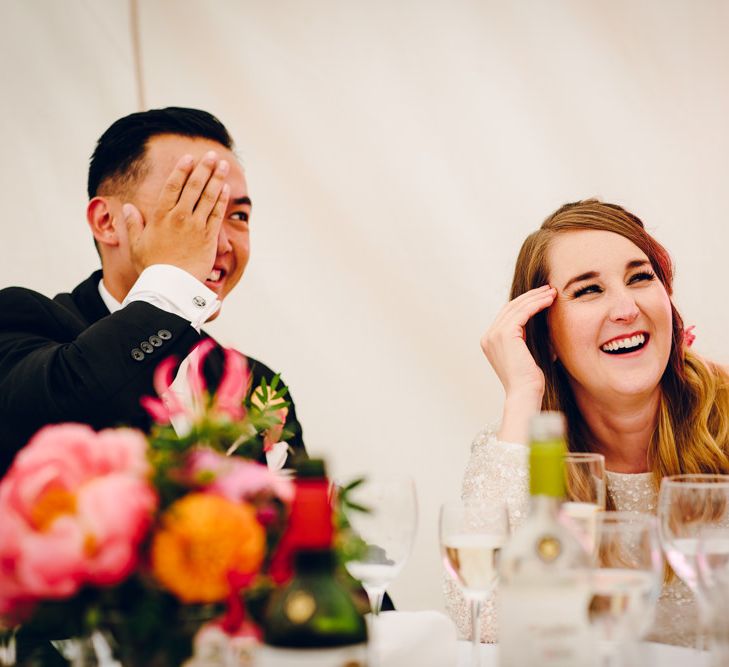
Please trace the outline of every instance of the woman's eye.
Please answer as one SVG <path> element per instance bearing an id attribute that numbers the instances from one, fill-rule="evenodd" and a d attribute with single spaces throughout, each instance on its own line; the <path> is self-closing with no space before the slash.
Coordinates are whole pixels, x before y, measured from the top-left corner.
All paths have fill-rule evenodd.
<path id="1" fill-rule="evenodd" d="M 599 286 L 595 284 L 591 284 L 580 288 L 573 293 L 573 298 L 578 298 L 584 295 L 589 294 L 597 294 L 602 292 L 602 290 Z"/>
<path id="2" fill-rule="evenodd" d="M 631 284 L 643 281 L 651 281 L 655 279 L 655 274 L 651 272 L 646 271 L 642 271 L 635 274 L 630 277 L 627 284 Z"/>

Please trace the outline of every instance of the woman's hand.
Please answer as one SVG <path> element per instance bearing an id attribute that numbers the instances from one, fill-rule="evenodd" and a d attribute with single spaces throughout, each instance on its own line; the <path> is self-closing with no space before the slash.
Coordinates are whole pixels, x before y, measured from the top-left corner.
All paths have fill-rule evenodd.
<path id="1" fill-rule="evenodd" d="M 520 295 L 507 304 L 499 313 L 491 326 L 481 340 L 481 347 L 505 389 L 506 397 L 500 439 L 515 442 L 527 442 L 529 418 L 540 410 L 545 384 L 544 375 L 532 356 L 525 342 L 525 328 L 529 319 L 552 304 L 556 296 L 556 290 L 547 284 Z"/>

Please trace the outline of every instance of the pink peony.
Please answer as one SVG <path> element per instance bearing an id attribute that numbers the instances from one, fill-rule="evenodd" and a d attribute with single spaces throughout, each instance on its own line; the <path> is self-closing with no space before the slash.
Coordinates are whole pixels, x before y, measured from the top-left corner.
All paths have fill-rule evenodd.
<path id="1" fill-rule="evenodd" d="M 157 502 L 156 495 L 147 480 L 149 465 L 146 458 L 146 441 L 141 433 L 129 429 L 107 430 L 96 433 L 87 425 L 63 424 L 42 428 L 18 455 L 0 485 L 0 613 L 12 613 L 31 601 L 70 597 L 84 584 L 115 584 L 127 577 L 136 567 L 138 548 L 150 525 Z"/>
<path id="2" fill-rule="evenodd" d="M 199 448 L 190 453 L 185 474 L 190 481 L 204 486 L 205 490 L 216 493 L 234 501 L 250 501 L 261 496 L 275 496 L 285 503 L 291 503 L 294 493 L 293 482 L 289 478 L 269 470 L 267 466 L 234 456 L 228 457 L 206 448 Z"/>

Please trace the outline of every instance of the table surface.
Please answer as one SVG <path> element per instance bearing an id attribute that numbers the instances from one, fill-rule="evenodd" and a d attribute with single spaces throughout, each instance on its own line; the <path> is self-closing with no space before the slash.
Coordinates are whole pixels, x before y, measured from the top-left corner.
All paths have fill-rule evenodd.
<path id="1" fill-rule="evenodd" d="M 708 654 L 691 649 L 646 642 L 638 646 L 639 656 L 634 664 L 643 667 L 710 667 Z M 498 653 L 498 645 L 492 644 L 481 644 L 481 667 L 497 667 Z M 470 667 L 471 646 L 469 642 L 458 641 L 458 667 Z"/>
<path id="2" fill-rule="evenodd" d="M 456 629 L 451 619 L 437 611 L 421 611 L 413 612 L 391 611 L 380 614 L 375 622 L 370 616 L 371 648 L 377 656 L 372 661 L 380 667 L 401 667 L 415 665 L 422 667 L 471 667 L 471 645 L 468 641 L 456 641 Z M 647 642 L 642 642 L 627 649 L 623 667 L 710 667 L 709 654 L 694 649 Z M 481 658 L 479 667 L 498 667 L 498 644 L 481 644 L 479 648 Z"/>

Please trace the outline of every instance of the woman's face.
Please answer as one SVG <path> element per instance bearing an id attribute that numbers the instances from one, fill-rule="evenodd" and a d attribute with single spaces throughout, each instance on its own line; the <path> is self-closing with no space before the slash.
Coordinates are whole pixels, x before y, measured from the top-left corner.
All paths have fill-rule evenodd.
<path id="1" fill-rule="evenodd" d="M 663 285 L 654 273 L 648 257 L 629 240 L 615 233 L 595 230 L 581 230 L 557 234 L 548 248 L 549 285 L 557 289 L 557 297 L 547 313 L 552 351 L 567 371 L 577 398 L 593 398 L 601 402 L 650 395 L 656 391 L 669 359 L 672 337 L 672 316 L 670 299 Z"/>

